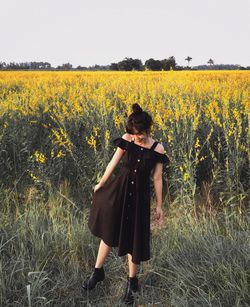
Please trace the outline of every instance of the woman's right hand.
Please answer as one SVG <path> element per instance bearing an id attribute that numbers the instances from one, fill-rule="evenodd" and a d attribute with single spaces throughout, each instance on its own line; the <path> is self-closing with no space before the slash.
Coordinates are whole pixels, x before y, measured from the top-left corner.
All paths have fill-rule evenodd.
<path id="1" fill-rule="evenodd" d="M 94 188 L 94 192 L 95 192 L 100 189 L 103 185 L 99 183 L 95 185 Z"/>

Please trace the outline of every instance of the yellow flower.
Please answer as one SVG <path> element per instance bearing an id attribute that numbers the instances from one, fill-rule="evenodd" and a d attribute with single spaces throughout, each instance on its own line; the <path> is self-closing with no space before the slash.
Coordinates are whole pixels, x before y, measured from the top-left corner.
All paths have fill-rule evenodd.
<path id="1" fill-rule="evenodd" d="M 120 126 L 122 122 L 122 120 L 120 116 L 116 115 L 114 117 L 114 122 L 116 127 L 119 128 L 120 128 Z"/>
<path id="2" fill-rule="evenodd" d="M 206 157 L 207 156 L 202 156 L 200 159 L 200 161 L 203 161 Z"/>
<path id="3" fill-rule="evenodd" d="M 169 143 L 173 140 L 173 136 L 168 134 L 167 136 L 168 140 L 168 144 Z"/>
<path id="4" fill-rule="evenodd" d="M 67 155 L 60 150 L 57 155 L 56 157 L 59 158 L 66 156 Z"/>
<path id="5" fill-rule="evenodd" d="M 92 148 L 96 151 L 96 140 L 94 136 L 92 134 L 90 138 L 88 138 L 86 137 L 87 142 L 90 146 Z"/>
<path id="6" fill-rule="evenodd" d="M 56 130 L 57 129 L 51 129 L 54 139 L 52 142 L 55 144 L 59 144 L 57 145 L 62 146 L 67 150 L 70 151 L 72 151 L 72 149 L 73 145 L 68 136 L 66 131 L 64 130 L 60 127 L 60 128 Z"/>
<path id="7" fill-rule="evenodd" d="M 36 161 L 40 163 L 45 163 L 46 158 L 45 157 L 43 154 L 44 153 L 41 153 L 37 151 L 36 150 L 35 155 Z"/>
<path id="8" fill-rule="evenodd" d="M 109 130 L 106 130 L 105 133 L 105 140 L 107 140 L 107 142 L 110 138 L 110 134 Z"/>
<path id="9" fill-rule="evenodd" d="M 100 130 L 100 128 L 98 127 L 93 127 L 93 129 L 96 137 L 98 134 L 98 130 Z"/>
<path id="10" fill-rule="evenodd" d="M 200 146 L 198 137 L 197 137 L 195 145 L 195 148 L 199 148 Z"/>
<path id="11" fill-rule="evenodd" d="M 30 172 L 28 172 L 31 178 L 36 182 L 40 179 L 39 178 L 33 174 L 33 173 L 29 171 Z"/>
<path id="12" fill-rule="evenodd" d="M 243 144 L 239 144 L 239 148 L 240 150 L 249 154 L 250 154 L 250 149 L 246 146 Z"/>
<path id="13" fill-rule="evenodd" d="M 184 173 L 183 177 L 184 181 L 187 181 L 189 177 L 189 174 L 188 173 Z"/>

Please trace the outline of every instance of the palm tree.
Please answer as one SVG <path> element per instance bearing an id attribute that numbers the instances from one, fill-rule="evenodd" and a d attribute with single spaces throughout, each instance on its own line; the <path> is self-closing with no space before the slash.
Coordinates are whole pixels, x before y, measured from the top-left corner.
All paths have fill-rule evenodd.
<path id="1" fill-rule="evenodd" d="M 192 59 L 193 58 L 189 56 L 184 60 L 188 61 L 188 66 L 189 64 L 189 63 Z"/>

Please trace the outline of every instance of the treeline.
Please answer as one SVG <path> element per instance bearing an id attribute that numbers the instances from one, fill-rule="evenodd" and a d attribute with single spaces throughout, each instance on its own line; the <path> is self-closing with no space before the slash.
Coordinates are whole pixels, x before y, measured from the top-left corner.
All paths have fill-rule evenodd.
<path id="1" fill-rule="evenodd" d="M 244 67 L 240 65 L 236 64 L 214 64 L 214 62 L 211 58 L 207 62 L 208 65 L 200 65 L 191 67 L 189 64 L 192 58 L 188 56 L 185 60 L 188 62 L 188 66 L 181 66 L 177 65 L 175 57 L 171 55 L 171 57 L 161 60 L 157 60 L 152 58 L 146 60 L 144 65 L 140 59 L 135 59 L 127 57 L 121 61 L 117 63 L 112 63 L 109 65 L 99 65 L 95 64 L 94 66 L 78 66 L 74 68 L 72 64 L 67 63 L 54 67 L 48 62 L 23 62 L 19 63 L 13 62 L 8 63 L 4 62 L 0 62 L 0 70 L 64 70 L 95 71 L 105 70 L 118 71 L 140 71 L 149 70 L 153 71 L 186 70 L 249 70 L 250 66 Z"/>

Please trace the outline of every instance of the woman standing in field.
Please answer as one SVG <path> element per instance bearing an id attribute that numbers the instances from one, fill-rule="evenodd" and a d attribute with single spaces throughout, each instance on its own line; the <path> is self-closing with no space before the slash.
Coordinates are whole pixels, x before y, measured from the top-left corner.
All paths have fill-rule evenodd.
<path id="1" fill-rule="evenodd" d="M 97 283 L 104 280 L 105 276 L 103 265 L 112 247 L 118 247 L 118 256 L 128 255 L 128 269 L 127 284 L 124 296 L 122 300 L 125 303 L 133 303 L 134 299 L 133 292 L 139 291 L 138 279 L 136 275 L 137 270 L 137 266 L 142 261 L 150 260 L 150 177 L 152 169 L 153 171 L 153 179 L 156 197 L 156 217 L 159 224 L 163 224 L 162 195 L 162 171 L 163 163 L 169 163 L 169 158 L 164 153 L 164 147 L 150 136 L 150 129 L 153 123 L 152 118 L 147 112 L 143 111 L 139 105 L 136 103 L 132 105 L 132 113 L 128 118 L 126 124 L 126 133 L 124 135 L 113 140 L 114 145 L 118 147 L 107 167 L 101 180 L 94 188 L 93 202 L 90 211 L 88 226 L 92 233 L 101 239 L 95 266 L 94 271 L 84 282 L 83 288 L 87 290 L 93 289 Z M 124 157 L 124 162 L 118 175 L 107 183 L 106 182 L 118 164 L 122 157 Z"/>

